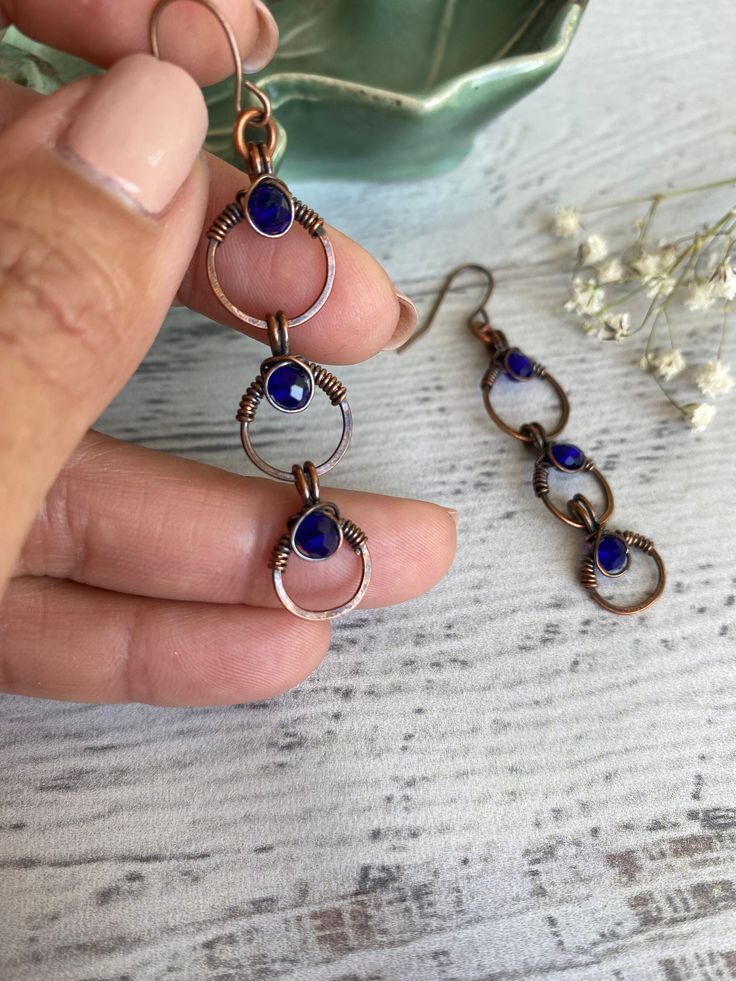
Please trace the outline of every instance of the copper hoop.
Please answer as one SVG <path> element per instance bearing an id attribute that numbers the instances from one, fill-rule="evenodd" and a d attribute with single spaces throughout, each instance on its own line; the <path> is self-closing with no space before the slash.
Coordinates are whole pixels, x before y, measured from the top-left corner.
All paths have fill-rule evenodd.
<path id="1" fill-rule="evenodd" d="M 241 420 L 241 441 L 246 454 L 253 464 L 263 472 L 272 477 L 284 481 L 292 481 L 294 477 L 293 469 L 289 471 L 280 469 L 273 466 L 266 461 L 258 454 L 253 445 L 250 428 L 255 417 L 256 405 L 253 410 L 251 417 Z M 316 475 L 321 476 L 329 472 L 341 461 L 348 449 L 351 441 L 353 426 L 351 409 L 346 398 L 338 403 L 342 417 L 342 431 L 340 440 L 334 452 L 322 463 L 314 468 Z M 319 374 L 315 373 L 315 385 L 321 388 Z"/>
<path id="2" fill-rule="evenodd" d="M 490 401 L 491 390 L 503 370 L 498 364 L 494 364 L 490 370 L 485 374 L 481 383 L 484 405 L 489 416 L 496 426 L 508 435 L 524 443 L 533 443 L 535 437 L 523 431 L 515 429 L 508 424 L 497 414 Z M 560 405 L 560 417 L 555 428 L 547 432 L 547 436 L 551 438 L 560 434 L 567 423 L 570 410 L 569 401 L 563 388 L 557 380 L 541 366 L 535 364 L 534 371 L 535 376 L 545 380 L 551 385 L 558 397 Z"/>
<path id="3" fill-rule="evenodd" d="M 603 598 L 598 592 L 597 575 L 594 559 L 589 554 L 582 560 L 580 578 L 583 586 L 588 591 L 591 598 L 598 606 L 607 612 L 624 616 L 638 613 L 648 608 L 658 600 L 666 586 L 666 571 L 664 563 L 651 541 L 636 533 L 628 531 L 619 533 L 629 547 L 635 547 L 651 558 L 656 565 L 658 577 L 656 585 L 652 592 L 643 600 L 637 604 L 623 605 L 616 605 Z"/>
<path id="4" fill-rule="evenodd" d="M 281 568 L 272 568 L 273 584 L 278 597 L 283 606 L 291 613 L 305 620 L 330 620 L 341 616 L 351 611 L 360 603 L 368 588 L 371 579 L 372 569 L 370 554 L 365 542 L 353 549 L 362 560 L 362 573 L 360 582 L 352 597 L 345 603 L 337 607 L 327 610 L 306 610 L 294 602 L 288 594 L 283 583 L 283 573 Z"/>
<path id="5" fill-rule="evenodd" d="M 222 306 L 238 319 L 252 327 L 264 330 L 268 328 L 267 321 L 250 316 L 234 304 L 225 293 L 220 283 L 216 268 L 216 257 L 218 249 L 233 226 L 231 225 L 221 233 L 221 238 L 210 238 L 208 243 L 207 260 L 207 274 L 212 291 Z M 324 306 L 333 288 L 335 276 L 335 260 L 333 247 L 323 227 L 312 236 L 318 239 L 324 251 L 326 260 L 326 276 L 322 290 L 317 298 L 309 308 L 297 317 L 289 318 L 290 327 L 296 327 L 308 321 Z"/>
<path id="6" fill-rule="evenodd" d="M 581 520 L 577 520 L 568 513 L 563 512 L 551 499 L 548 483 L 548 477 L 549 471 L 556 470 L 543 456 L 536 461 L 533 481 L 536 494 L 553 515 L 568 526 L 581 530 L 586 530 L 587 524 Z M 614 511 L 614 499 L 613 492 L 607 480 L 597 467 L 590 460 L 579 472 L 588 472 L 597 479 L 604 493 L 605 499 L 604 509 L 601 515 L 595 515 L 599 524 L 605 523 Z"/>

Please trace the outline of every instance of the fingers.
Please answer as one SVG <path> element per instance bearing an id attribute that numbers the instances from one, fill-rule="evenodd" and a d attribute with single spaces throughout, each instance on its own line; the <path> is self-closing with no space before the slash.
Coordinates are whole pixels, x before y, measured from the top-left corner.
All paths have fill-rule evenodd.
<path id="1" fill-rule="evenodd" d="M 0 132 L 17 120 L 25 112 L 40 101 L 42 97 L 25 87 L 0 78 Z"/>
<path id="2" fill-rule="evenodd" d="M 44 579 L 18 579 L 12 583 L 0 608 L 0 692 L 91 702 L 136 701 L 169 705 L 227 704 L 268 698 L 297 684 L 319 664 L 329 646 L 330 626 L 321 622 L 307 623 L 280 611 L 155 600 L 122 595 L 75 584 Z"/>
<path id="3" fill-rule="evenodd" d="M 57 480 L 26 542 L 18 573 L 67 578 L 113 590 L 180 600 L 278 606 L 267 565 L 273 546 L 284 532 L 287 518 L 300 508 L 293 487 L 233 475 L 220 470 L 91 434 Z M 455 525 L 447 510 L 434 505 L 367 494 L 323 489 L 323 499 L 336 502 L 342 513 L 366 531 L 373 562 L 373 577 L 363 606 L 381 606 L 403 601 L 430 589 L 448 570 L 455 552 Z M 341 604 L 352 594 L 359 573 L 359 561 L 350 548 L 343 548 L 326 563 L 305 562 L 292 555 L 284 580 L 294 600 L 306 608 L 319 609 Z"/>
<path id="4" fill-rule="evenodd" d="M 412 301 L 396 293 L 387 274 L 376 260 L 353 240 L 330 228 L 329 235 L 335 251 L 337 275 L 329 300 L 312 320 L 294 329 L 293 340 L 296 350 L 308 357 L 331 364 L 359 363 L 381 350 L 399 346 L 416 327 L 417 313 Z M 258 235 L 245 221 L 230 233 L 225 244 L 218 249 L 218 273 L 227 294 L 241 309 L 261 319 L 281 309 L 292 318 L 310 306 L 322 287 L 325 273 L 325 259 L 320 245 L 298 226 L 282 239 L 268 240 Z M 206 273 L 207 241 L 203 232 L 197 240 L 197 248 L 180 287 L 179 301 L 213 319 L 229 325 L 266 344 L 266 331 L 251 328 L 227 312 L 213 294 Z M 206 154 L 210 186 L 204 229 L 248 182 L 245 174 L 218 158 Z M 23 95 L 13 92 L 6 96 L 8 88 L 0 88 L 0 118 L 26 109 L 29 98 L 40 99 L 20 89 Z"/>
<path id="5" fill-rule="evenodd" d="M 4 18 L 35 39 L 105 67 L 124 56 L 136 52 L 149 52 L 149 20 L 154 0 L 127 0 L 123 3 L 111 3 L 107 0 L 86 0 L 82 3 L 60 3 L 56 0 L 0 0 L 0 21 Z M 211 12 L 189 0 L 181 0 L 161 15 L 160 44 L 162 56 L 182 66 L 203 85 L 208 85 L 233 73 L 233 61 L 223 30 Z M 273 55 L 278 43 L 278 31 L 274 18 L 261 0 L 217 0 L 217 5 L 232 26 L 246 70 L 254 71 L 264 67 Z"/>
<path id="6" fill-rule="evenodd" d="M 206 174 L 197 162 L 206 127 L 206 110 L 199 90 L 186 72 L 142 54 L 121 61 L 99 80 L 86 79 L 40 102 L 0 136 L 0 213 L 4 217 L 0 246 L 0 408 L 4 434 L 0 446 L 0 524 L 0 586 L 50 483 L 88 426 L 133 372 L 152 340 L 177 289 L 200 232 L 206 193 Z"/>
<path id="7" fill-rule="evenodd" d="M 328 227 L 335 253 L 336 275 L 332 292 L 325 306 L 310 321 L 293 329 L 292 342 L 294 349 L 318 361 L 337 364 L 361 362 L 385 347 L 398 330 L 403 336 L 414 328 L 417 313 L 410 304 L 403 308 L 387 274 L 372 256 L 351 239 Z M 233 230 L 217 252 L 218 274 L 225 292 L 239 308 L 261 319 L 282 309 L 291 319 L 308 308 L 322 289 L 327 269 L 322 247 L 297 225 L 283 238 L 269 240 L 259 235 L 244 221 Z M 207 278 L 206 263 L 207 239 L 202 236 L 180 291 L 180 299 L 190 307 L 265 342 L 266 331 L 254 329 L 227 313 L 213 294 Z M 248 182 L 244 174 L 217 158 L 209 156 L 210 192 L 206 222 L 207 226 Z"/>

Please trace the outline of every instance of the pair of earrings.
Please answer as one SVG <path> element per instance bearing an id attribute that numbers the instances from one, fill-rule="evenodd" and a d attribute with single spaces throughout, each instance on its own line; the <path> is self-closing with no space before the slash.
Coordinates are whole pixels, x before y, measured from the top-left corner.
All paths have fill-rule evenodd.
<path id="1" fill-rule="evenodd" d="M 349 447 L 353 426 L 346 388 L 328 369 L 291 352 L 291 330 L 309 321 L 328 301 L 335 279 L 335 255 L 321 217 L 293 195 L 273 171 L 273 158 L 279 139 L 267 94 L 247 80 L 245 86 L 261 105 L 242 108 L 243 69 L 235 35 L 213 0 L 194 0 L 215 15 L 227 37 L 235 65 L 235 109 L 234 144 L 251 183 L 226 206 L 208 229 L 207 274 L 212 291 L 224 308 L 238 320 L 265 332 L 272 352 L 241 399 L 237 414 L 244 451 L 257 468 L 275 479 L 293 483 L 301 504 L 273 549 L 270 564 L 274 588 L 282 605 L 296 616 L 312 620 L 337 618 L 355 609 L 365 594 L 371 578 L 371 560 L 365 533 L 353 522 L 340 514 L 336 504 L 321 500 L 320 478 L 337 466 Z M 463 266 L 450 275 L 426 322 L 400 351 L 429 328 L 457 274 L 472 269 L 482 272 L 488 284 L 484 298 L 467 322 L 473 332 L 488 347 L 491 363 L 480 384 L 487 413 L 502 431 L 532 448 L 537 454 L 534 473 L 534 491 L 558 519 L 585 532 L 586 550 L 581 569 L 581 581 L 596 604 L 613 613 L 628 614 L 643 610 L 658 598 L 665 586 L 665 568 L 652 542 L 630 531 L 609 531 L 605 525 L 613 510 L 613 494 L 603 475 L 576 445 L 555 441 L 568 420 L 570 406 L 564 390 L 546 369 L 509 344 L 504 334 L 492 326 L 485 307 L 495 284 L 491 273 L 482 266 Z M 224 292 L 217 273 L 217 253 L 231 231 L 245 220 L 263 238 L 281 238 L 298 223 L 324 250 L 325 278 L 319 294 L 309 308 L 289 321 L 280 310 L 260 320 L 239 308 Z M 295 464 L 289 472 L 271 465 L 253 448 L 252 431 L 258 407 L 264 399 L 280 412 L 289 415 L 305 411 L 318 389 L 341 411 L 342 431 L 336 450 L 322 463 Z M 360 584 L 347 602 L 330 610 L 307 610 L 295 604 L 282 580 L 292 554 L 308 562 L 325 561 L 346 543 L 363 563 Z M 560 401 L 559 422 L 549 434 L 536 421 L 514 429 L 497 414 L 491 402 L 492 390 L 502 377 L 516 384 L 538 378 L 551 384 Z M 641 603 L 616 607 L 599 594 L 597 576 L 618 577 L 628 569 L 631 548 L 641 549 L 657 564 L 657 585 Z M 551 501 L 549 485 L 550 468 L 566 474 L 587 470 L 599 479 L 607 502 L 600 516 L 586 497 L 578 493 L 568 501 L 566 513 Z M 152 54 L 159 56 L 158 27 L 162 11 L 177 0 L 159 0 L 151 16 L 150 39 Z M 265 140 L 249 140 L 250 129 L 265 130 Z"/>

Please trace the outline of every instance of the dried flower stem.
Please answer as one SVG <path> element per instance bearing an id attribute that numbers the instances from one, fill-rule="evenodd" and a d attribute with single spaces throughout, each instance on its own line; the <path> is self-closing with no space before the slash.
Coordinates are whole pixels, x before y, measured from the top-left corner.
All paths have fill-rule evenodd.
<path id="1" fill-rule="evenodd" d="M 644 203 L 648 205 L 645 214 L 635 224 L 637 235 L 628 247 L 616 254 L 601 235 L 593 231 L 578 245 L 571 286 L 571 295 L 564 307 L 583 319 L 583 332 L 604 341 L 621 341 L 649 329 L 641 368 L 651 373 L 664 396 L 698 432 L 708 425 L 717 411 L 711 402 L 678 403 L 664 386 L 682 373 L 688 364 L 677 345 L 671 313 L 678 303 L 691 312 L 704 312 L 720 302 L 723 316 L 716 358 L 696 365 L 692 380 L 703 395 L 719 397 L 735 387 L 730 366 L 722 362 L 732 301 L 736 299 L 736 269 L 732 257 L 736 236 L 736 208 L 730 208 L 709 226 L 666 244 L 646 245 L 662 202 L 736 184 L 736 177 L 640 197 L 585 210 L 587 214 Z M 583 230 L 578 209 L 563 206 L 557 209 L 553 229 L 558 238 L 577 239 Z M 643 292 L 650 300 L 638 325 L 630 331 L 630 313 L 623 308 Z M 670 348 L 655 354 L 653 347 L 659 322 L 664 321 Z"/>
<path id="2" fill-rule="evenodd" d="M 736 184 L 736 175 L 731 177 L 709 183 L 642 196 L 636 197 L 591 208 L 581 209 L 581 213 L 591 214 L 637 204 L 644 204 L 656 201 L 658 206 L 662 201 L 718 189 Z"/>

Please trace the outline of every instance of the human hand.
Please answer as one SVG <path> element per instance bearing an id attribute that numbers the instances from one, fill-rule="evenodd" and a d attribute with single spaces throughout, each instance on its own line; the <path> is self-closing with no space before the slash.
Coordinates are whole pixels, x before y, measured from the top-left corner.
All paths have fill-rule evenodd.
<path id="1" fill-rule="evenodd" d="M 9 580 L 0 612 L 0 691 L 83 701 L 142 701 L 161 704 L 222 704 L 266 698 L 294 685 L 314 669 L 328 649 L 330 625 L 297 619 L 279 607 L 267 571 L 268 556 L 294 506 L 294 488 L 226 472 L 119 442 L 86 430 L 140 364 L 176 294 L 189 307 L 242 331 L 212 296 L 204 270 L 203 229 L 248 180 L 236 169 L 201 152 L 208 116 L 197 82 L 210 83 L 230 72 L 229 54 L 214 17 L 190 3 L 162 22 L 162 50 L 188 71 L 145 55 L 151 0 L 60 5 L 54 0 L 0 0 L 0 17 L 42 41 L 112 68 L 104 77 L 82 79 L 43 99 L 8 83 L 0 83 L 0 409 L 0 589 Z M 449 511 L 431 504 L 330 490 L 330 497 L 368 533 L 375 572 L 363 606 L 393 605 L 427 590 L 446 572 L 455 550 L 455 526 Z M 351 364 L 401 342 L 414 325 L 410 306 L 401 303 L 383 269 L 355 243 L 331 229 L 338 271 L 329 303 L 299 331 L 299 352 L 318 361 Z M 308 307 L 323 273 L 321 252 L 305 234 L 270 243 L 242 225 L 222 253 L 222 277 L 230 295 L 260 318 L 280 307 L 288 314 Z M 277 32 L 271 16 L 259 0 L 220 0 L 250 69 L 266 63 L 276 47 Z M 320 606 L 345 596 L 355 557 L 344 548 L 319 578 L 299 562 L 289 569 L 289 588 L 303 605 Z M 246 286 L 237 271 L 250 270 Z"/>

